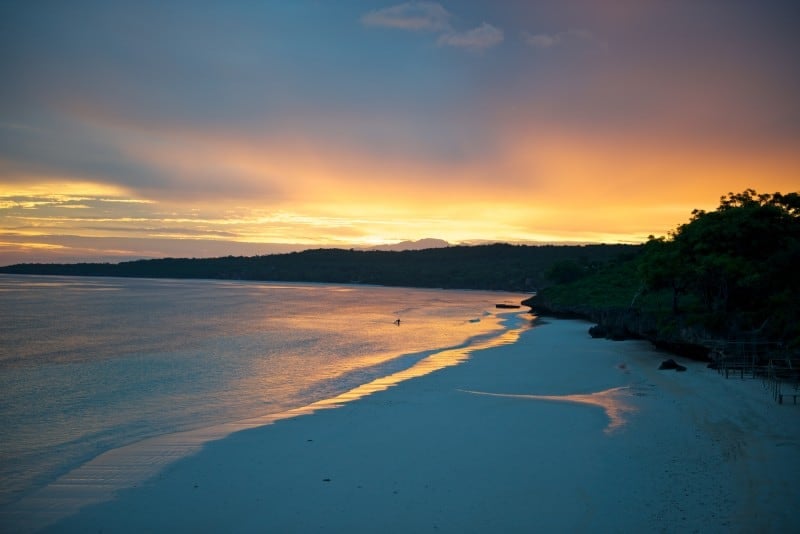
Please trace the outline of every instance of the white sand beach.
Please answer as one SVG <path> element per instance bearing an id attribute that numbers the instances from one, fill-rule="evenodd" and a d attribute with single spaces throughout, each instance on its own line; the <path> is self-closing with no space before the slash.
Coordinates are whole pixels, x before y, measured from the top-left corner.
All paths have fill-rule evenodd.
<path id="1" fill-rule="evenodd" d="M 467 361 L 364 396 L 335 409 L 322 410 L 235 433 L 207 444 L 195 453 L 166 466 L 151 479 L 117 492 L 116 499 L 84 507 L 79 513 L 50 525 L 54 532 L 710 532 L 800 532 L 800 405 L 777 405 L 758 380 L 725 379 L 701 363 L 676 358 L 688 371 L 657 371 L 660 361 L 673 356 L 655 353 L 647 342 L 590 339 L 587 322 L 550 319 L 522 334 L 517 342 L 474 352 Z"/>

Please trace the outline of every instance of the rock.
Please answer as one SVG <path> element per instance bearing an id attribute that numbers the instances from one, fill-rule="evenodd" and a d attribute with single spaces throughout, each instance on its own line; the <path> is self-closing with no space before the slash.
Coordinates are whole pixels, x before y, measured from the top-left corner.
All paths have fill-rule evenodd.
<path id="1" fill-rule="evenodd" d="M 679 364 L 672 359 L 664 360 L 659 367 L 659 370 L 667 370 L 686 371 L 686 367 Z"/>
<path id="2" fill-rule="evenodd" d="M 589 333 L 592 338 L 605 338 L 607 334 L 607 329 L 599 324 L 594 326 L 589 329 Z"/>
<path id="3" fill-rule="evenodd" d="M 612 324 L 613 325 L 602 324 L 602 323 L 594 326 L 589 329 L 590 336 L 594 338 L 604 338 L 615 341 L 621 341 L 631 339 L 635 337 L 624 328 L 624 326 Z"/>
<path id="4" fill-rule="evenodd" d="M 669 360 L 664 360 L 659 367 L 659 370 L 671 370 L 676 369 L 678 364 L 672 359 L 667 359 Z"/>

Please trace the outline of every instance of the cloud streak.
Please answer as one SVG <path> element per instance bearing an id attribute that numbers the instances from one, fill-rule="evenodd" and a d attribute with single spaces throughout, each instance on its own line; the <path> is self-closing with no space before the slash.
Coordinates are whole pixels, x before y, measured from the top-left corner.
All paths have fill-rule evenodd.
<path id="1" fill-rule="evenodd" d="M 603 52 L 608 51 L 608 44 L 604 41 L 595 36 L 592 32 L 584 29 L 571 29 L 567 31 L 554 33 L 543 33 L 533 34 L 524 30 L 521 34 L 523 42 L 530 47 L 541 50 L 569 47 L 580 47 L 589 50 Z"/>
<path id="2" fill-rule="evenodd" d="M 413 31 L 442 31 L 450 29 L 449 20 L 452 16 L 446 9 L 436 2 L 410 2 L 372 11 L 362 16 L 361 21 L 367 27 L 382 27 Z"/>
<path id="3" fill-rule="evenodd" d="M 459 31 L 452 27 L 450 22 L 452 15 L 442 6 L 438 3 L 432 2 L 410 2 L 372 11 L 362 16 L 361 21 L 363 25 L 370 27 L 381 27 L 413 31 L 424 31 L 440 33 L 437 45 L 458 48 L 474 51 L 482 51 L 493 47 L 501 43 L 504 38 L 504 30 L 485 22 L 478 26 L 469 30 Z"/>
<path id="4" fill-rule="evenodd" d="M 490 24 L 484 22 L 478 27 L 462 32 L 453 32 L 443 34 L 437 41 L 439 45 L 467 49 L 473 51 L 482 51 L 498 45 L 504 40 L 504 32 L 500 29 Z"/>

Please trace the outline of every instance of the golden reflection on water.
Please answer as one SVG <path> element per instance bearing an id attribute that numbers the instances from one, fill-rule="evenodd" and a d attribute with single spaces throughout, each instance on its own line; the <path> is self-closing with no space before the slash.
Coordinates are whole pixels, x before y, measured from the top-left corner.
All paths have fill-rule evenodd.
<path id="1" fill-rule="evenodd" d="M 520 315 L 520 327 L 508 330 L 488 339 L 472 342 L 467 346 L 444 350 L 430 355 L 409 368 L 372 381 L 337 396 L 283 412 L 182 432 L 153 437 L 133 444 L 108 451 L 68 473 L 49 485 L 15 503 L 9 516 L 21 530 L 36 531 L 77 512 L 83 506 L 112 499 L 120 490 L 133 487 L 153 476 L 173 461 L 198 451 L 208 442 L 220 439 L 238 431 L 271 424 L 281 420 L 313 413 L 320 410 L 335 408 L 391 387 L 410 379 L 419 377 L 466 361 L 472 352 L 514 343 L 531 324 Z M 494 317 L 499 330 L 501 318 Z"/>
<path id="2" fill-rule="evenodd" d="M 467 393 L 490 396 L 574 403 L 596 406 L 603 408 L 610 422 L 604 430 L 605 434 L 610 434 L 627 423 L 626 415 L 637 409 L 625 400 L 628 399 L 627 386 L 613 388 L 598 392 L 587 394 L 550 395 L 509 394 L 462 390 Z"/>
<path id="3" fill-rule="evenodd" d="M 507 330 L 501 335 L 463 347 L 444 350 L 430 355 L 409 368 L 384 377 L 379 378 L 334 397 L 316 402 L 304 408 L 304 411 L 312 412 L 319 409 L 334 408 L 389 388 L 409 379 L 420 377 L 445 368 L 459 364 L 467 360 L 472 352 L 488 349 L 511 344 L 517 341 L 522 332 L 529 327 L 529 321 L 522 320 L 522 327 Z"/>

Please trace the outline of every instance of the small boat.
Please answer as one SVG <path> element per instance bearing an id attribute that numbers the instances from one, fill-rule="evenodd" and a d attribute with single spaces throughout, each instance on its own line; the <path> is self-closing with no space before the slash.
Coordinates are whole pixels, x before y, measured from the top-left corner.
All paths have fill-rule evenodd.
<path id="1" fill-rule="evenodd" d="M 503 303 L 498 303 L 497 305 L 496 303 L 496 308 L 505 309 L 518 309 L 522 307 L 520 305 Z"/>

